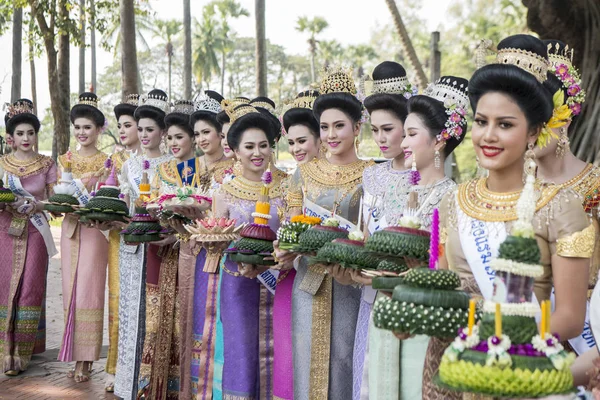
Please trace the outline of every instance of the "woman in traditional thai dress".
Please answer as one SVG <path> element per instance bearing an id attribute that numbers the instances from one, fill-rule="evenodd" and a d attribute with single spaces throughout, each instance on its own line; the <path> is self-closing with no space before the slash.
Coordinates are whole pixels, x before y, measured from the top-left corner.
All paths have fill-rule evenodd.
<path id="1" fill-rule="evenodd" d="M 294 394 L 293 377 L 292 314 L 292 300 L 293 284 L 296 273 L 291 262 L 286 264 L 279 273 L 274 301 L 273 316 L 274 361 L 273 366 L 273 396 L 278 399 L 293 399 Z M 299 165 L 305 164 L 318 157 L 321 145 L 319 122 L 315 117 L 312 110 L 312 105 L 319 93 L 313 89 L 298 94 L 287 111 L 283 115 L 282 120 L 289 146 L 289 150 Z"/>
<path id="2" fill-rule="evenodd" d="M 47 270 L 49 258 L 57 253 L 47 220 L 43 213 L 43 201 L 50 196 L 57 179 L 56 165 L 52 159 L 37 153 L 37 137 L 41 124 L 33 112 L 33 103 L 26 99 L 20 99 L 10 106 L 5 119 L 7 135 L 11 137 L 14 151 L 0 158 L 0 178 L 4 183 L 16 196 L 15 202 L 8 204 L 0 202 L 0 239 L 4 250 L 0 252 L 0 358 L 3 362 L 3 372 L 7 375 L 14 376 L 26 370 L 32 354 L 45 351 L 45 336 L 36 347 L 36 335 L 40 324 L 45 295 Z"/>
<path id="3" fill-rule="evenodd" d="M 309 267 L 307 259 L 303 257 L 298 262 L 292 297 L 292 326 L 295 399 L 352 399 L 353 345 L 361 292 L 359 288 L 353 285 L 349 272 L 337 265 L 332 268 L 320 266 Z M 330 157 L 317 159 L 299 166 L 291 182 L 288 197 L 288 207 L 304 213 L 325 219 L 331 217 L 334 212 L 342 227 L 351 229 L 357 224 L 362 193 L 362 178 L 364 169 L 373 163 L 360 160 L 357 155 L 356 142 L 361 126 L 363 105 L 355 96 L 356 88 L 350 72 L 339 68 L 332 68 L 321 83 L 319 97 L 314 101 L 313 110 L 320 123 L 320 136 Z M 276 249 L 276 256 L 283 262 L 289 262 L 296 255 Z"/>
<path id="4" fill-rule="evenodd" d="M 181 366 L 180 363 L 181 328 L 180 321 L 180 304 L 178 278 L 180 268 L 188 269 L 193 267 L 194 262 L 181 265 L 179 259 L 180 247 L 174 234 L 167 234 L 163 240 L 156 244 L 162 247 L 159 253 L 160 263 L 148 264 L 146 288 L 147 299 L 146 316 L 146 334 L 140 372 L 140 393 L 147 398 L 158 399 L 179 399 Z M 157 166 L 152 185 L 156 196 L 168 194 L 177 194 L 181 188 L 194 186 L 198 178 L 192 129 L 189 124 L 189 117 L 194 108 L 192 101 L 177 101 L 170 112 L 164 118 L 167 146 L 174 158 Z M 165 221 L 178 232 L 183 231 L 181 219 L 173 218 Z"/>
<path id="5" fill-rule="evenodd" d="M 282 119 L 288 145 L 288 150 L 298 165 L 304 164 L 311 161 L 319 156 L 322 143 L 320 137 L 320 131 L 319 126 L 312 113 L 312 104 L 314 100 L 320 93 L 315 90 L 308 90 L 298 94 L 292 103 L 290 108 L 284 113 Z"/>
<path id="6" fill-rule="evenodd" d="M 118 313 L 119 303 L 119 255 L 121 244 L 120 229 L 112 229 L 109 234 L 108 280 L 109 311 L 108 322 L 109 345 L 105 371 L 107 375 L 104 389 L 108 392 L 113 392 L 118 354 L 118 343 L 119 321 Z M 140 142 L 137 133 L 137 124 L 133 115 L 139 101 L 139 94 L 127 95 L 126 101 L 114 107 L 114 110 L 120 141 L 125 148 L 113 154 L 111 160 L 116 172 L 120 175 L 124 164 L 131 154 L 140 152 Z"/>
<path id="7" fill-rule="evenodd" d="M 492 282 L 495 274 L 489 263 L 497 254 L 499 245 L 504 239 L 517 218 L 516 204 L 523 190 L 523 168 L 535 157 L 533 150 L 535 143 L 544 143 L 549 135 L 546 124 L 553 115 L 552 95 L 542 84 L 547 79 L 548 63 L 546 46 L 538 39 L 528 35 L 514 35 L 498 43 L 497 63 L 486 66 L 476 71 L 469 83 L 469 95 L 474 114 L 472 141 L 481 166 L 489 171 L 489 176 L 459 185 L 456 191 L 445 196 L 440 209 L 442 230 L 440 241 L 445 244 L 445 256 L 441 258 L 441 268 L 446 264 L 460 276 L 463 289 L 488 300 L 492 294 Z M 541 251 L 541 263 L 545 273 L 533 283 L 536 301 L 547 300 L 554 289 L 555 302 L 550 331 L 558 333 L 563 341 L 575 338 L 581 333 L 584 325 L 589 263 L 594 244 L 594 229 L 575 194 L 569 189 L 551 185 L 536 185 L 536 211 L 533 222 L 536 238 Z M 462 397 L 434 387 L 431 379 L 437 372 L 439 361 L 445 347 L 443 342 L 431 339 L 423 379 L 423 395 L 425 399 L 449 399 Z"/>
<path id="8" fill-rule="evenodd" d="M 273 294 L 264 284 L 257 280 L 257 276 L 268 268 L 243 264 L 239 265 L 228 259 L 221 263 L 219 294 L 214 283 L 207 288 L 206 295 L 213 302 L 219 298 L 216 310 L 205 317 L 204 324 L 203 346 L 200 355 L 200 377 L 197 398 L 211 398 L 210 386 L 203 386 L 205 379 L 210 380 L 214 370 L 214 384 L 211 395 L 216 399 L 247 399 L 252 398 L 273 399 Z M 264 185 L 261 181 L 262 175 L 268 167 L 271 157 L 271 150 L 276 135 L 271 121 L 250 105 L 242 105 L 235 108 L 231 114 L 232 124 L 228 134 L 228 141 L 241 165 L 241 173 L 232 180 L 222 185 L 214 196 L 215 216 L 235 219 L 238 224 L 249 222 L 259 196 Z M 281 185 L 285 175 L 274 170 L 269 194 L 271 218 L 268 225 L 274 230 L 278 229 L 280 215 L 284 215 L 284 204 Z M 222 325 L 222 334 L 218 335 L 216 328 L 217 317 Z M 211 361 L 217 351 L 222 359 Z M 216 342 L 208 339 L 217 337 Z"/>
<path id="9" fill-rule="evenodd" d="M 120 247 L 119 266 L 119 285 L 120 289 L 119 306 L 119 337 L 118 356 L 115 380 L 115 394 L 126 400 L 135 399 L 137 395 L 139 374 L 145 335 L 146 285 L 146 268 L 148 263 L 161 263 L 158 254 L 160 247 L 154 244 L 145 245 L 141 244 L 130 245 L 122 242 Z M 130 107 L 137 129 L 137 135 L 141 145 L 141 151 L 130 156 L 123 166 L 119 178 L 121 189 L 130 205 L 131 213 L 140 195 L 139 188 L 143 173 L 147 174 L 149 181 L 152 183 L 157 166 L 173 158 L 162 150 L 163 137 L 166 133 L 164 129 L 164 116 L 169 107 L 166 96 L 162 90 L 154 90 L 138 103 L 140 107 Z M 124 111 L 125 107 L 116 106 Z M 124 118 L 125 113 L 119 119 Z"/>
<path id="10" fill-rule="evenodd" d="M 600 229 L 598 221 L 598 206 L 600 202 L 600 169 L 592 164 L 579 160 L 570 150 L 568 135 L 573 132 L 585 98 L 585 93 L 581 87 L 581 80 L 578 70 L 572 65 L 571 58 L 573 53 L 563 42 L 555 41 L 544 41 L 548 48 L 548 54 L 551 64 L 548 77 L 544 84 L 552 94 L 559 93 L 554 98 L 555 110 L 552 121 L 548 124 L 554 134 L 545 145 L 538 145 L 535 150 L 538 167 L 538 176 L 541 180 L 567 188 L 571 189 L 580 196 L 584 209 L 588 214 L 596 232 L 596 244 L 590 265 L 590 276 L 588 295 L 588 299 L 597 281 L 600 264 L 600 248 L 598 244 Z M 570 342 L 574 350 L 579 354 L 595 347 L 589 327 L 589 318 L 586 317 L 586 322 L 583 334 L 577 339 Z"/>
<path id="11" fill-rule="evenodd" d="M 104 311 L 104 302 L 108 255 L 108 241 L 107 234 L 90 226 L 80 223 L 78 217 L 72 214 L 64 216 L 61 232 L 61 256 L 63 299 L 65 314 L 65 327 L 58 359 L 65 362 L 76 361 L 75 371 L 69 371 L 68 376 L 74 377 L 77 382 L 86 382 L 89 378 L 93 361 L 99 359 L 102 342 Z M 75 195 L 81 204 L 85 205 L 89 199 L 89 193 L 94 190 L 99 180 L 105 172 L 104 164 L 108 156 L 97 148 L 98 138 L 102 131 L 105 121 L 103 113 L 97 108 L 98 98 L 94 93 L 82 93 L 79 97 L 79 103 L 72 108 L 70 115 L 79 149 L 71 154 L 59 156 L 59 162 L 63 170 L 70 161 L 73 178 L 73 183 L 76 187 Z"/>
<path id="12" fill-rule="evenodd" d="M 232 111 L 236 107 L 243 104 L 247 104 L 251 101 L 245 97 L 236 97 L 231 99 L 222 100 L 221 105 L 223 110 L 218 113 L 216 118 L 218 123 L 222 125 L 221 134 L 221 146 L 223 150 L 225 157 L 229 159 L 235 159 L 235 154 L 228 144 L 227 140 L 227 136 L 231 123 L 230 116 L 227 111 Z"/>

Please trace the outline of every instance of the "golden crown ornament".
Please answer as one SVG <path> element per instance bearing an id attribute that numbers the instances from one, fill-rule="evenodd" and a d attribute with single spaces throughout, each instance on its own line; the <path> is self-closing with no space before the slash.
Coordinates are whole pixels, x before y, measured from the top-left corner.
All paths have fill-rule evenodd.
<path id="1" fill-rule="evenodd" d="M 515 48 L 506 48 L 498 51 L 496 59 L 496 63 L 499 64 L 513 65 L 531 74 L 541 83 L 545 82 L 547 78 L 547 74 L 549 67 L 549 62 L 543 57 L 535 53 L 526 50 Z"/>
<path id="2" fill-rule="evenodd" d="M 226 109 L 226 113 L 227 113 L 230 119 L 230 123 L 232 124 L 238 119 L 245 115 L 251 114 L 254 113 L 260 113 L 256 108 L 249 104 L 243 104 L 239 106 L 238 106 L 231 110 L 232 109 Z"/>
<path id="3" fill-rule="evenodd" d="M 170 113 L 177 113 L 181 114 L 190 115 L 194 112 L 195 108 L 195 106 L 193 102 L 188 100 L 179 100 L 174 103 L 174 104 Z"/>
<path id="4" fill-rule="evenodd" d="M 353 77 L 351 68 L 339 66 L 333 66 L 325 69 L 325 75 L 321 82 L 319 91 L 321 95 L 326 94 L 339 92 L 348 93 L 353 95 L 357 95 L 357 89 Z"/>

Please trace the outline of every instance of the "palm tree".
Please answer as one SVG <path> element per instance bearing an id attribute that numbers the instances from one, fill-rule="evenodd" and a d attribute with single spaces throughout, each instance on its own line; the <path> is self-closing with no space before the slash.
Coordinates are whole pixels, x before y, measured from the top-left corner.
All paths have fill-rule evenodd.
<path id="1" fill-rule="evenodd" d="M 333 63 L 339 63 L 344 53 L 344 50 L 342 46 L 338 41 L 334 40 L 324 40 L 319 42 L 318 52 L 319 56 L 323 61 L 325 66 L 326 67 Z"/>
<path id="2" fill-rule="evenodd" d="M 171 91 L 172 87 L 171 83 L 172 73 L 172 67 L 173 47 L 172 40 L 175 35 L 181 31 L 182 23 L 174 19 L 170 20 L 160 20 L 160 19 L 155 22 L 155 37 L 166 39 L 165 48 L 165 53 L 168 59 L 168 92 L 169 100 L 171 97 Z"/>
<path id="3" fill-rule="evenodd" d="M 348 47 L 349 56 L 353 61 L 357 67 L 357 72 L 360 79 L 364 74 L 364 64 L 369 60 L 375 59 L 379 56 L 371 46 L 364 44 L 354 45 Z"/>
<path id="4" fill-rule="evenodd" d="M 184 87 L 184 99 L 191 99 L 192 68 L 192 47 L 191 43 L 192 39 L 191 34 L 191 9 L 190 0 L 183 0 L 183 10 L 184 8 L 183 17 L 184 43 L 184 69 L 183 73 Z"/>
<path id="5" fill-rule="evenodd" d="M 146 39 L 143 33 L 154 32 L 154 21 L 151 17 L 150 12 L 146 9 L 139 8 L 137 1 L 134 1 L 132 13 L 134 20 L 134 31 L 131 32 L 131 37 L 135 36 L 137 44 L 138 44 L 142 51 L 149 51 L 150 48 Z M 121 50 L 121 32 L 122 26 L 121 24 L 123 16 L 121 13 L 114 13 L 108 23 L 107 29 L 104 32 L 101 41 L 101 46 L 108 51 L 112 50 L 115 57 Z"/>
<path id="6" fill-rule="evenodd" d="M 90 8 L 90 27 L 91 31 L 90 36 L 91 58 L 91 91 L 94 92 L 97 90 L 96 73 L 97 62 L 96 57 L 96 39 L 95 32 L 96 34 L 95 23 L 96 19 L 95 10 L 95 0 L 89 0 Z"/>
<path id="7" fill-rule="evenodd" d="M 28 55 L 30 66 L 31 90 L 31 99 L 34 105 L 34 114 L 38 115 L 37 114 L 37 83 L 36 79 L 35 56 L 35 50 L 34 27 L 35 19 L 31 14 L 30 16 L 28 30 Z"/>
<path id="8" fill-rule="evenodd" d="M 265 30 L 266 32 L 265 19 L 266 7 L 265 0 L 255 0 L 255 16 L 256 38 L 256 47 L 255 51 L 256 67 L 256 96 L 267 96 L 267 73 L 266 38 Z"/>
<path id="9" fill-rule="evenodd" d="M 306 32 L 310 35 L 308 40 L 310 55 L 311 53 L 311 77 L 313 82 L 316 82 L 315 60 L 317 49 L 318 40 L 316 40 L 316 36 L 328 27 L 328 23 L 324 18 L 320 17 L 315 17 L 311 19 L 305 16 L 303 16 L 298 18 L 296 28 L 296 30 L 303 33 Z"/>
<path id="10" fill-rule="evenodd" d="M 120 43 L 121 55 L 122 77 L 122 96 L 124 100 L 127 95 L 139 93 L 138 78 L 137 56 L 136 45 L 137 40 L 120 40 L 121 36 L 132 38 L 136 38 L 137 34 L 135 16 L 134 0 L 120 0 L 120 25 L 118 29 L 113 29 L 113 32 L 119 32 L 116 36 L 116 41 Z"/>
<path id="11" fill-rule="evenodd" d="M 79 13 L 80 11 L 79 20 L 80 25 L 79 27 L 80 31 L 79 46 L 79 80 L 78 93 L 85 92 L 85 45 L 86 47 L 85 38 L 86 40 L 85 25 L 86 18 L 85 11 L 85 0 L 79 0 Z"/>
<path id="12" fill-rule="evenodd" d="M 249 16 L 249 12 L 244 8 L 235 0 L 215 0 L 213 3 L 219 13 L 221 22 L 220 32 L 222 37 L 223 45 L 221 49 L 221 93 L 224 93 L 224 88 L 226 65 L 226 54 L 231 51 L 232 42 L 229 36 L 231 29 L 229 25 L 229 18 L 235 19 L 244 16 Z"/>
<path id="13" fill-rule="evenodd" d="M 217 53 L 223 46 L 222 40 L 218 32 L 218 27 L 214 19 L 215 12 L 214 8 L 208 5 L 204 7 L 202 23 L 195 22 L 195 32 L 193 37 L 195 53 L 193 67 L 194 73 L 199 84 L 201 84 L 203 81 L 208 85 L 213 75 L 220 73 L 219 64 Z"/>
<path id="14" fill-rule="evenodd" d="M 11 95 L 11 102 L 15 101 L 21 97 L 21 87 L 22 65 L 21 59 L 22 49 L 22 32 L 23 8 L 14 8 L 13 15 L 12 52 L 12 72 Z"/>
<path id="15" fill-rule="evenodd" d="M 400 44 L 408 59 L 408 61 L 412 68 L 416 73 L 419 87 L 424 88 L 427 86 L 428 81 L 417 55 L 402 19 L 397 6 L 395 0 L 385 0 L 386 3 L 392 15 L 395 27 L 400 38 Z"/>

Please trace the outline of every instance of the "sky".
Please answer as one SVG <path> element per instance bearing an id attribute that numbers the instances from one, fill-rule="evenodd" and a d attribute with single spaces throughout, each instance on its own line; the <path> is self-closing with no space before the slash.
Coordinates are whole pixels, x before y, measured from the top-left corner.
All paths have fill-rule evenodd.
<path id="1" fill-rule="evenodd" d="M 295 21 L 300 16 L 322 16 L 328 21 L 329 26 L 320 37 L 325 40 L 335 39 L 345 45 L 365 43 L 369 40 L 371 30 L 392 20 L 384 0 L 266 0 L 266 36 L 271 42 L 285 47 L 292 54 L 308 54 L 308 47 L 305 34 L 295 31 Z M 0 54 L 4 55 L 5 62 L 0 64 L 0 105 L 10 101 L 11 79 L 11 45 L 12 31 L 8 30 L 0 39 Z M 431 32 L 443 24 L 446 11 L 453 0 L 423 0 L 420 15 L 427 23 L 426 29 Z M 46 58 L 43 54 L 36 62 L 36 73 L 38 96 L 38 109 L 42 120 L 44 111 L 50 104 Z M 181 0 L 148 0 L 158 17 L 162 19 L 182 19 L 183 9 Z M 240 36 L 255 36 L 254 16 L 254 0 L 238 0 L 250 12 L 251 16 L 232 21 L 231 26 Z M 23 54 L 22 97 L 31 97 L 29 64 L 24 45 Z M 78 50 L 71 48 L 71 90 L 76 91 L 78 87 Z M 113 55 L 98 48 L 98 77 L 113 60 Z M 203 6 L 211 0 L 191 0 L 191 17 L 200 19 Z M 86 64 L 87 71 L 86 82 L 90 81 L 89 67 L 90 63 L 88 50 Z M 150 43 L 155 42 L 160 39 L 152 39 Z"/>

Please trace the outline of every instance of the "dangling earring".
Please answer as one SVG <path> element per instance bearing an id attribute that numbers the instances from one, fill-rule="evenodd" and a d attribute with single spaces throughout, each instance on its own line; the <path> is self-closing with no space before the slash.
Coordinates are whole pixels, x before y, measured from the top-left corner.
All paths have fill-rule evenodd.
<path id="1" fill-rule="evenodd" d="M 439 170 L 441 167 L 441 159 L 440 155 L 439 150 L 436 149 L 435 151 L 434 160 L 434 167 Z"/>
<path id="2" fill-rule="evenodd" d="M 557 158 L 563 158 L 565 154 L 570 148 L 570 142 L 568 136 L 564 127 L 563 126 L 560 130 L 561 135 L 558 142 L 556 150 L 556 154 Z"/>
<path id="3" fill-rule="evenodd" d="M 528 143 L 528 149 L 525 153 L 524 160 L 525 160 L 524 167 L 525 178 L 528 175 L 535 174 L 535 172 L 537 168 L 537 164 L 535 162 L 535 158 L 536 158 L 533 148 L 534 150 L 534 143 L 529 142 L 531 143 Z"/>
<path id="4" fill-rule="evenodd" d="M 166 154 L 167 150 L 166 140 L 166 136 L 162 136 L 160 145 L 159 146 L 159 150 L 161 154 L 161 155 Z"/>
<path id="5" fill-rule="evenodd" d="M 358 156 L 359 150 L 360 140 L 357 136 L 356 138 L 355 143 L 355 149 Z"/>

